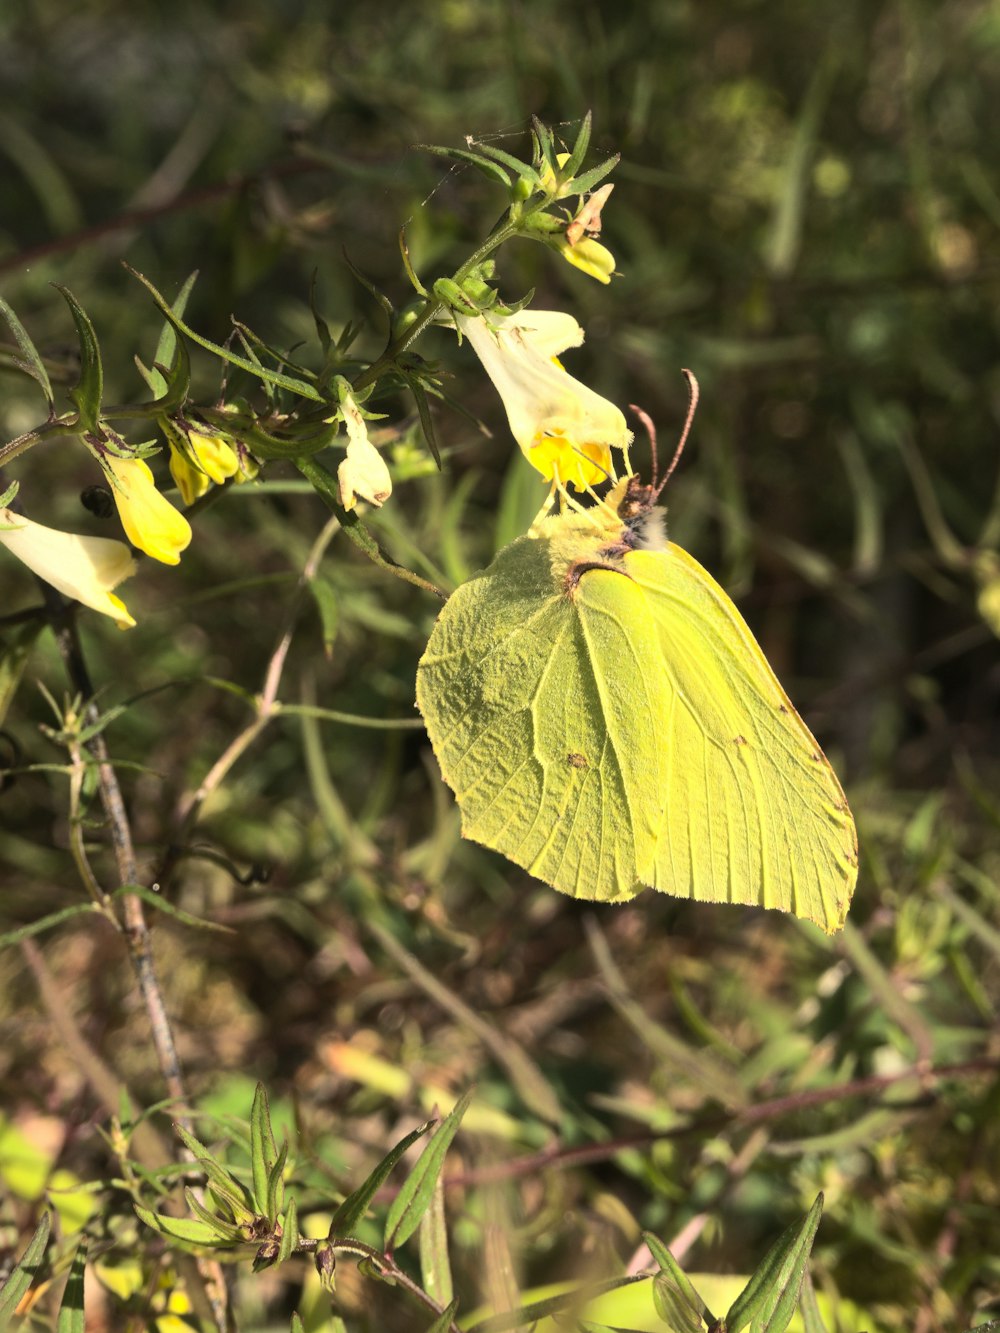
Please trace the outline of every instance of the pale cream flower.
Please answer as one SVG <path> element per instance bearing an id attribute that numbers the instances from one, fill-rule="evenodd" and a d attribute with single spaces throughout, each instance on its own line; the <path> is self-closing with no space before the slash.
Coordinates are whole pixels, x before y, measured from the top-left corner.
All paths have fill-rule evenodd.
<path id="1" fill-rule="evenodd" d="M 143 459 L 124 459 L 105 452 L 101 460 L 112 484 L 112 491 L 126 535 L 132 544 L 153 558 L 167 564 L 179 564 L 180 554 L 191 541 L 192 531 L 187 519 L 156 489 L 151 470 Z"/>
<path id="2" fill-rule="evenodd" d="M 392 493 L 392 483 L 388 469 L 380 453 L 370 442 L 365 421 L 353 398 L 346 393 L 342 406 L 348 441 L 345 457 L 338 467 L 338 480 L 341 502 L 345 510 L 352 510 L 360 497 L 379 508 Z"/>
<path id="3" fill-rule="evenodd" d="M 114 619 L 121 628 L 130 628 L 136 623 L 121 600 L 112 594 L 112 589 L 135 572 L 136 563 L 126 544 L 117 540 L 73 534 L 50 528 L 4 508 L 0 512 L 0 543 L 39 577 L 64 595 Z"/>
<path id="4" fill-rule="evenodd" d="M 568 374 L 556 358 L 568 348 L 581 345 L 585 334 L 575 318 L 562 312 L 525 309 L 511 316 L 488 314 L 472 317 L 454 314 L 455 323 L 474 348 L 503 402 L 512 434 L 530 463 L 545 477 L 583 490 L 614 475 L 610 447 L 626 449 L 633 438 L 620 409 Z"/>

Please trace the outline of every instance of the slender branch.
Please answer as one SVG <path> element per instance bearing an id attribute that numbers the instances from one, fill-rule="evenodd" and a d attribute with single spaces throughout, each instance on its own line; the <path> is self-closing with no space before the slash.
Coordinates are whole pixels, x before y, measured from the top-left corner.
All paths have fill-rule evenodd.
<path id="1" fill-rule="evenodd" d="M 178 1103 L 178 1119 L 188 1128 L 191 1122 L 186 1108 L 187 1099 L 171 1025 L 154 967 L 150 936 L 142 898 L 126 893 L 122 898 L 125 936 L 133 969 L 150 1023 L 154 1047 L 168 1095 Z M 102 733 L 98 731 L 84 745 L 96 762 L 101 799 L 109 825 L 120 885 L 125 886 L 138 882 L 138 870 L 130 825 L 119 783 Z M 45 594 L 52 610 L 57 645 L 74 688 L 84 700 L 84 720 L 89 725 L 97 725 L 100 714 L 94 699 L 94 690 L 85 661 L 73 610 L 55 590 L 46 586 Z"/>
<path id="2" fill-rule="evenodd" d="M 261 691 L 255 702 L 256 710 L 252 721 L 233 738 L 206 774 L 198 788 L 185 794 L 178 804 L 175 819 L 175 831 L 157 877 L 157 883 L 164 884 L 168 880 L 206 800 L 221 784 L 234 766 L 281 710 L 277 697 L 281 679 L 305 592 L 315 576 L 323 555 L 340 527 L 337 517 L 331 517 L 324 526 L 311 548 L 294 592 L 289 601 L 286 617 L 267 665 Z"/>
<path id="3" fill-rule="evenodd" d="M 658 1142 L 713 1134 L 730 1126 L 753 1125 L 778 1119 L 814 1107 L 880 1092 L 911 1079 L 926 1087 L 932 1082 L 976 1073 L 993 1074 L 1000 1072 L 1000 1058 L 984 1058 L 931 1067 L 920 1062 L 893 1074 L 867 1077 L 823 1088 L 810 1089 L 704 1117 L 661 1131 L 649 1130 L 596 1143 L 567 1148 L 556 1146 L 538 1153 L 445 1176 L 445 1186 L 472 1186 L 520 1178 L 547 1169 L 566 1169 L 607 1161 L 626 1150 L 647 1147 Z"/>

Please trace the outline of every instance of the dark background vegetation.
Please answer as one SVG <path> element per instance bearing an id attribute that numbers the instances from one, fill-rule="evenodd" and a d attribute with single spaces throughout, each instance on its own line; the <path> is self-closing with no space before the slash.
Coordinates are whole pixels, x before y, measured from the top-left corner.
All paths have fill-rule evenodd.
<path id="1" fill-rule="evenodd" d="M 456 1273 L 465 1308 L 502 1290 L 501 1235 L 521 1284 L 613 1272 L 635 1252 L 639 1225 L 693 1240 L 683 1260 L 692 1270 L 744 1273 L 822 1187 L 828 1200 L 814 1263 L 837 1329 L 959 1330 L 1000 1310 L 995 1028 L 1000 995 L 997 590 L 987 553 L 999 544 L 1000 7 L 979 0 L 472 3 L 64 3 L 36 0 L 0 10 L 0 285 L 64 386 L 74 378 L 75 337 L 52 280 L 70 286 L 98 327 L 112 400 L 141 395 L 132 355 L 151 359 L 160 322 L 144 291 L 119 265 L 123 258 L 170 294 L 198 267 L 189 322 L 222 341 L 233 313 L 276 346 L 310 342 L 309 286 L 332 324 L 363 320 L 362 347 L 375 354 L 385 333 L 380 310 L 345 268 L 342 250 L 400 305 L 409 299 L 395 240 L 401 224 L 425 280 L 454 270 L 504 207 L 494 186 L 415 147 L 480 136 L 523 155 L 530 112 L 571 135 L 587 108 L 595 115 L 594 157 L 622 153 L 604 232 L 622 275 L 606 290 L 528 242 L 506 248 L 499 260 L 504 294 L 575 312 L 589 336 L 568 367 L 616 402 L 642 404 L 669 450 L 684 411 L 684 365 L 699 375 L 703 400 L 689 452 L 668 493 L 671 530 L 735 595 L 775 668 L 842 776 L 858 819 L 863 867 L 848 933 L 831 940 L 774 914 L 693 906 L 646 894 L 626 908 L 595 910 L 559 896 L 457 835 L 457 817 L 420 734 L 279 721 L 247 753 L 206 813 L 168 892 L 186 910 L 236 928 L 229 936 L 195 932 L 159 917 L 155 947 L 191 1090 L 199 1106 L 245 1115 L 256 1078 L 303 1124 L 316 1163 L 346 1179 L 434 1102 L 432 1089 L 478 1085 L 477 1101 L 508 1113 L 501 1133 L 459 1137 L 453 1175 L 553 1147 L 556 1163 L 449 1193 Z M 316 497 L 277 484 L 261 498 L 232 492 L 197 520 L 195 540 L 178 570 L 146 564 L 126 595 L 140 626 L 126 635 L 90 616 L 84 638 L 104 705 L 133 702 L 109 733 L 149 874 L 170 837 L 174 807 L 246 721 L 246 704 L 213 680 L 257 692 L 298 572 L 325 515 Z M 447 391 L 493 430 L 436 408 L 446 471 L 426 470 L 412 433 L 397 450 L 394 499 L 371 523 L 396 558 L 453 585 L 524 527 L 540 500 L 479 366 L 435 332 L 418 349 L 443 365 Z M 414 669 L 436 611 L 433 601 L 368 564 L 340 539 L 322 565 L 337 628 L 328 656 L 314 610 L 300 621 L 281 696 L 377 717 L 412 718 Z M 95 1124 L 106 1118 L 17 948 L 0 953 L 0 1067 L 5 1115 L 83 1180 L 109 1172 Z M 39 942 L 66 1012 L 143 1105 L 163 1094 L 119 942 L 104 928 L 71 923 Z M 22 925 L 77 900 L 61 775 L 34 771 L 4 790 L 0 929 Z M 458 998 L 531 1054 L 561 1102 L 562 1122 L 552 1131 L 457 1009 L 443 1007 L 370 932 L 378 919 Z M 79 445 L 56 441 L 12 467 L 32 516 L 76 531 L 107 531 L 77 500 L 95 468 Z M 37 678 L 60 699 L 68 688 L 53 648 L 42 643 L 7 722 L 7 746 L 26 764 L 58 763 Z M 40 420 L 40 396 L 0 352 L 0 407 L 6 439 Z M 263 1288 L 247 1327 L 284 1326 L 297 1298 L 294 1275 Z M 557 1151 L 691 1124 L 685 1133 L 579 1165 Z M 32 604 L 30 578 L 5 558 L 0 611 Z M 740 1093 L 714 1088 L 677 1046 L 709 1053 Z M 11 1246 L 32 1208 L 12 1192 L 0 1208 Z M 592 917 L 621 973 L 618 993 L 587 937 Z M 218 365 L 195 357 L 201 400 L 217 395 Z M 922 476 L 956 541 L 943 549 L 932 505 L 914 490 Z M 340 1042 L 386 1062 L 345 1072 Z M 732 1108 L 792 1099 L 754 1118 Z"/>

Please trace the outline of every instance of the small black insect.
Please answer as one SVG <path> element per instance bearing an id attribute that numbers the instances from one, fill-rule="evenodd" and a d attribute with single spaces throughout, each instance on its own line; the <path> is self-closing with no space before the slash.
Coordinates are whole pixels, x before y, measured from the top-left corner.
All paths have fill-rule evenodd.
<path id="1" fill-rule="evenodd" d="M 96 484 L 86 487 L 80 494 L 80 500 L 85 509 L 99 518 L 108 519 L 113 515 L 115 508 L 114 500 L 110 488 L 103 485 Z"/>

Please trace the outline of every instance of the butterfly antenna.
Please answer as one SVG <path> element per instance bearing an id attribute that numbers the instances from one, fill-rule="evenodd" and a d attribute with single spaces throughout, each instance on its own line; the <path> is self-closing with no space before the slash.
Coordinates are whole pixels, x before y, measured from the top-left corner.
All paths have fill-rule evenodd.
<path id="1" fill-rule="evenodd" d="M 698 382 L 693 372 L 686 368 L 682 371 L 688 382 L 689 398 L 686 418 L 682 433 L 671 462 L 662 480 L 656 485 L 654 474 L 654 486 L 657 499 L 662 492 L 678 464 L 688 438 L 698 404 L 700 394 Z"/>
<path id="2" fill-rule="evenodd" d="M 651 453 L 651 485 L 656 489 L 658 463 L 657 440 L 657 433 L 655 425 L 647 412 L 636 404 L 630 404 L 630 409 L 639 419 L 648 436 Z"/>

